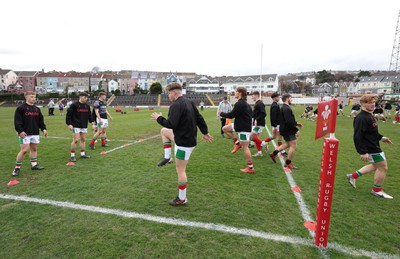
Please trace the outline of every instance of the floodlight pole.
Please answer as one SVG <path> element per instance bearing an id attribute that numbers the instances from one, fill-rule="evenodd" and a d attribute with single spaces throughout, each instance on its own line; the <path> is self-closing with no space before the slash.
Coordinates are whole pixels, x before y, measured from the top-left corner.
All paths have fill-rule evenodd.
<path id="1" fill-rule="evenodd" d="M 262 70 L 263 60 L 263 44 L 261 44 L 261 61 L 260 76 L 260 88 L 259 97 L 261 100 L 262 92 L 262 74 L 263 70 L 262 72 L 263 68 Z"/>

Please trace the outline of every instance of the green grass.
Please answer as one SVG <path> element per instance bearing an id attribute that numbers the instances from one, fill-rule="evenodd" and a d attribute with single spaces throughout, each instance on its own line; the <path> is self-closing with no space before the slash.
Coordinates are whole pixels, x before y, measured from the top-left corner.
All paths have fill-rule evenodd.
<path id="1" fill-rule="evenodd" d="M 246 165 L 242 151 L 231 155 L 232 142 L 221 137 L 215 109 L 204 109 L 203 114 L 215 139 L 211 144 L 199 141 L 187 168 L 189 206 L 177 208 L 166 203 L 177 195 L 177 180 L 174 164 L 159 168 L 155 166 L 163 155 L 161 137 L 153 138 L 101 155 L 102 149 L 98 143 L 96 151 L 86 151 L 92 158 L 88 160 L 79 160 L 74 167 L 67 166 L 71 136 L 65 124 L 65 118 L 61 116 L 45 117 L 50 138 L 42 138 L 39 147 L 39 163 L 47 169 L 40 171 L 30 171 L 28 155 L 23 163 L 18 185 L 7 187 L 19 148 L 13 125 L 14 108 L 1 108 L 0 112 L 1 162 L 0 193 L 63 201 L 184 220 L 212 223 L 312 240 L 306 228 L 299 208 L 280 165 L 274 163 L 266 156 L 253 159 L 257 174 L 247 175 L 238 171 Z M 320 251 L 313 246 L 295 245 L 252 237 L 190 227 L 168 225 L 142 220 L 26 202 L 0 199 L 0 258 L 131 258 L 135 257 L 190 258 L 216 257 L 233 258 L 263 257 L 272 258 L 315 258 L 321 256 Z M 384 188 L 395 199 L 385 200 L 369 195 L 373 181 L 373 175 L 362 176 L 357 182 L 357 189 L 352 189 L 345 180 L 345 175 L 364 165 L 355 150 L 352 139 L 352 118 L 338 117 L 336 135 L 340 142 L 329 238 L 329 243 L 339 244 L 349 248 L 400 255 L 400 227 L 399 218 L 400 184 L 398 151 L 400 125 L 379 123 L 380 132 L 393 140 L 395 144 L 382 146 L 389 162 L 389 169 Z M 304 123 L 299 140 L 298 150 L 293 161 L 300 168 L 293 175 L 313 219 L 315 219 L 322 148 L 322 140 L 314 141 L 315 123 L 298 118 L 304 107 L 298 106 L 293 108 L 299 121 Z M 150 118 L 151 111 L 142 108 L 138 113 L 129 108 L 126 115 L 116 114 L 110 109 L 114 118 L 108 130 L 110 149 L 159 134 L 160 126 Z M 352 256 L 328 248 L 327 253 L 331 258 L 347 258 Z M 159 109 L 165 114 L 169 112 Z"/>

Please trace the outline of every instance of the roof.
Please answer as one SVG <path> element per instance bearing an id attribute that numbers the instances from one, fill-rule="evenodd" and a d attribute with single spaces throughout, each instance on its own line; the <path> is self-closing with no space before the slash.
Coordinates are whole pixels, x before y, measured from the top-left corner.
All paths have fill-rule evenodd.
<path id="1" fill-rule="evenodd" d="M 0 75 L 4 75 L 7 74 L 12 70 L 10 69 L 3 69 L 5 70 L 1 69 L 0 70 Z"/>

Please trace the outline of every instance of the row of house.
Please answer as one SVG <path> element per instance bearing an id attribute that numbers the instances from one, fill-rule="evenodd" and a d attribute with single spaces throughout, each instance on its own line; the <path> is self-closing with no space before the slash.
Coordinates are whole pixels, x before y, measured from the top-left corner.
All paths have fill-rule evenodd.
<path id="1" fill-rule="evenodd" d="M 312 93 L 314 96 L 335 95 L 335 96 L 348 97 L 354 95 L 368 93 L 382 94 L 388 97 L 399 98 L 400 96 L 400 73 L 398 75 L 386 76 L 359 77 L 359 82 L 342 82 L 324 83 L 320 85 L 312 85 Z"/>
<path id="2" fill-rule="evenodd" d="M 136 87 L 147 91 L 154 82 L 160 83 L 163 88 L 171 82 L 177 82 L 183 85 L 188 92 L 207 93 L 233 93 L 237 87 L 246 87 L 250 93 L 256 90 L 265 93 L 269 94 L 277 91 L 285 91 L 293 93 L 301 93 L 316 96 L 333 95 L 347 97 L 356 94 L 362 94 L 367 92 L 381 94 L 396 97 L 400 97 L 400 73 L 388 76 L 359 77 L 358 82 L 335 82 L 316 85 L 314 74 L 301 75 L 301 79 L 282 76 L 279 78 L 277 74 L 265 74 L 261 75 L 209 77 L 190 73 L 178 72 L 174 73 L 168 72 L 157 72 L 124 70 L 116 72 L 107 71 L 105 72 L 62 72 L 54 71 L 50 72 L 38 71 L 14 71 L 10 69 L 0 69 L 0 91 L 7 92 L 24 92 L 29 90 L 39 92 L 69 93 L 74 92 L 102 90 L 108 92 L 119 90 L 124 94 L 133 94 Z M 289 87 L 286 89 L 280 90 L 280 83 L 281 85 L 284 79 Z M 300 85 L 306 85 L 310 87 L 305 91 Z"/>
<path id="3" fill-rule="evenodd" d="M 187 80 L 198 76 L 194 73 L 177 73 L 155 72 L 142 71 L 96 72 L 77 72 L 73 71 L 67 72 L 51 71 L 53 72 L 35 71 L 14 71 L 10 69 L 0 69 L 0 91 L 7 92 L 17 92 L 35 91 L 41 93 L 47 92 L 58 93 L 65 93 L 102 90 L 108 92 L 119 90 L 125 94 L 133 94 L 135 88 L 139 88 L 147 91 L 153 83 L 158 82 L 163 86 L 167 85 L 171 82 L 178 82 L 182 84 Z"/>
<path id="4" fill-rule="evenodd" d="M 135 88 L 139 88 L 145 90 L 149 90 L 150 86 L 156 82 L 160 83 L 163 88 L 171 82 L 177 82 L 185 86 L 187 92 L 208 93 L 234 92 L 236 88 L 241 86 L 247 88 L 250 93 L 256 90 L 270 93 L 278 91 L 279 86 L 277 74 L 256 75 L 232 77 L 233 76 L 214 77 L 200 76 L 194 73 L 170 73 L 158 72 L 136 71 L 102 72 L 74 72 L 76 71 L 64 72 L 54 71 L 50 72 L 16 71 L 0 69 L 0 90 L 4 92 L 16 92 L 35 91 L 41 93 L 47 92 L 58 93 L 65 93 L 102 90 L 109 92 L 119 90 L 124 94 L 133 94 Z"/>

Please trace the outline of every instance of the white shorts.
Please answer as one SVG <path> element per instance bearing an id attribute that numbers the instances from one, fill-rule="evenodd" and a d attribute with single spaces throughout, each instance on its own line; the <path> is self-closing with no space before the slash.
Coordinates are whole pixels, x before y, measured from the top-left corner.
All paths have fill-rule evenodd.
<path id="1" fill-rule="evenodd" d="M 369 154 L 369 162 L 371 163 L 375 163 L 385 161 L 386 159 L 384 152 L 380 152 L 382 153 L 375 153 Z"/>
<path id="2" fill-rule="evenodd" d="M 189 160 L 191 154 L 195 148 L 196 147 L 186 147 L 178 146 L 175 144 L 174 148 L 175 154 L 175 158 L 182 160 Z"/>
<path id="3" fill-rule="evenodd" d="M 256 133 L 257 134 L 261 134 L 263 130 L 265 127 L 266 126 L 253 126 L 252 128 L 252 132 Z"/>
<path id="4" fill-rule="evenodd" d="M 97 127 L 100 128 L 107 128 L 108 126 L 108 119 L 103 119 L 102 117 L 102 124 L 99 123 L 99 119 L 97 117 L 96 119 Z"/>
<path id="5" fill-rule="evenodd" d="M 76 133 L 83 133 L 87 134 L 88 131 L 87 128 L 73 128 L 72 132 L 75 134 Z"/>
<path id="6" fill-rule="evenodd" d="M 250 140 L 250 132 L 238 132 L 238 140 L 241 142 L 249 142 Z"/>
<path id="7" fill-rule="evenodd" d="M 359 111 L 355 110 L 351 110 L 351 114 L 357 113 Z"/>
<path id="8" fill-rule="evenodd" d="M 272 126 L 272 131 L 277 130 L 275 131 L 279 132 L 279 129 L 280 125 L 278 125 L 275 127 Z"/>
<path id="9" fill-rule="evenodd" d="M 38 135 L 29 135 L 24 138 L 19 137 L 19 143 L 22 144 L 39 144 L 40 142 L 40 136 Z"/>

